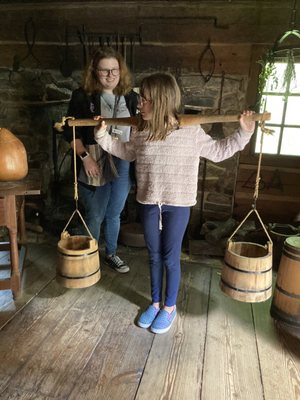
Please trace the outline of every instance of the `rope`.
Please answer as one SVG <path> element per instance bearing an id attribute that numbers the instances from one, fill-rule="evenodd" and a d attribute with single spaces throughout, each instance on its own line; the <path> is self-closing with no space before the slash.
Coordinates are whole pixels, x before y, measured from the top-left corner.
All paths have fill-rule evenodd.
<path id="1" fill-rule="evenodd" d="M 74 198 L 76 206 L 76 211 L 78 208 L 78 190 L 77 173 L 77 163 L 76 144 L 76 139 L 75 132 L 75 128 L 73 125 L 73 149 L 74 167 Z"/>
<path id="2" fill-rule="evenodd" d="M 77 169 L 77 160 L 76 147 L 76 143 L 75 126 L 73 126 L 73 148 L 74 168 L 74 191 L 75 209 L 72 214 L 68 221 L 63 230 L 64 233 L 76 213 L 78 214 L 82 222 L 90 237 L 93 239 L 93 237 L 89 229 L 80 212 L 78 208 L 78 190 Z"/>
<path id="3" fill-rule="evenodd" d="M 259 190 L 259 185 L 261 177 L 260 178 L 261 162 L 262 158 L 263 140 L 264 134 L 274 132 L 271 130 L 264 127 L 265 122 L 263 121 L 258 125 L 261 129 L 262 135 L 261 133 L 260 144 L 260 151 L 257 170 L 253 200 L 252 208 L 248 213 L 229 238 L 228 241 L 229 243 L 233 237 L 240 228 L 252 213 L 255 212 L 259 221 L 260 222 L 267 237 L 271 244 L 273 244 L 272 240 L 266 229 L 260 216 L 256 208 L 256 203 L 258 198 Z"/>
<path id="4" fill-rule="evenodd" d="M 73 212 L 66 225 L 63 230 L 64 233 L 66 230 L 66 229 L 76 213 L 78 214 L 80 218 L 83 223 L 84 226 L 89 234 L 89 235 L 93 240 L 93 237 L 80 212 L 77 208 L 73 211 Z"/>
<path id="5" fill-rule="evenodd" d="M 257 173 L 256 177 L 255 188 L 253 198 L 253 207 L 255 210 L 256 206 L 256 202 L 258 197 L 260 178 L 261 179 L 260 175 L 261 165 L 262 156 L 263 142 L 264 134 L 270 134 L 274 132 L 273 130 L 265 128 L 265 121 L 263 120 L 259 125 L 260 128 L 262 133 L 261 135 L 260 142 L 260 151 L 259 156 Z"/>
<path id="6" fill-rule="evenodd" d="M 253 198 L 253 207 L 255 210 L 256 206 L 256 202 L 258 198 L 259 190 L 259 184 L 261 179 L 260 174 L 261 167 L 262 153 L 263 144 L 264 130 L 264 120 L 260 125 L 262 133 L 261 135 L 260 142 L 260 152 L 259 156 L 257 172 L 256 176 L 255 187 Z"/>
<path id="7" fill-rule="evenodd" d="M 228 241 L 228 242 L 231 241 L 234 236 L 240 228 L 248 218 L 251 214 L 251 213 L 255 212 L 259 221 L 261 224 L 266 235 L 271 243 L 272 243 L 272 240 L 269 235 L 258 212 L 256 209 L 257 208 L 254 208 L 250 210 L 246 216 L 238 226 L 229 238 Z"/>

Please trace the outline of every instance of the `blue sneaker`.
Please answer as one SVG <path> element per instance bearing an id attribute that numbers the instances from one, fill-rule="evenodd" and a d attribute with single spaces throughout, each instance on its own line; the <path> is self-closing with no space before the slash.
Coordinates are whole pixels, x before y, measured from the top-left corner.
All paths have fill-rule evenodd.
<path id="1" fill-rule="evenodd" d="M 151 326 L 151 332 L 159 334 L 164 333 L 168 331 L 171 327 L 176 317 L 176 306 L 174 306 L 173 312 L 169 313 L 163 309 L 161 310 L 153 322 Z"/>
<path id="2" fill-rule="evenodd" d="M 141 315 L 138 320 L 137 323 L 141 328 L 146 328 L 150 327 L 155 318 L 160 310 L 155 307 L 152 305 L 150 305 Z"/>

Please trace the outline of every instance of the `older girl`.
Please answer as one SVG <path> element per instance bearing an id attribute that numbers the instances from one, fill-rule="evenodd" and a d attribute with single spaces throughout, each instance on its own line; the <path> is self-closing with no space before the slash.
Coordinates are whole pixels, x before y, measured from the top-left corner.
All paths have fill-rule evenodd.
<path id="1" fill-rule="evenodd" d="M 129 266 L 117 256 L 117 243 L 120 227 L 120 215 L 123 209 L 131 186 L 130 165 L 128 161 L 109 155 L 101 150 L 94 140 L 93 127 L 78 127 L 76 131 L 76 151 L 80 168 L 78 176 L 79 186 L 79 198 L 85 209 L 85 220 L 93 236 L 98 241 L 100 237 L 101 225 L 103 224 L 105 247 L 105 260 L 108 265 L 120 273 L 125 273 L 129 271 Z M 127 117 L 136 113 L 137 103 L 137 94 L 132 90 L 130 73 L 121 55 L 112 48 L 107 47 L 95 51 L 86 70 L 82 86 L 73 92 L 67 115 L 77 118 L 90 118 L 100 114 L 106 117 Z M 118 138 L 122 142 L 128 142 L 130 135 L 130 127 L 113 126 L 110 130 L 111 135 Z M 72 131 L 66 128 L 64 136 L 73 145 Z"/>

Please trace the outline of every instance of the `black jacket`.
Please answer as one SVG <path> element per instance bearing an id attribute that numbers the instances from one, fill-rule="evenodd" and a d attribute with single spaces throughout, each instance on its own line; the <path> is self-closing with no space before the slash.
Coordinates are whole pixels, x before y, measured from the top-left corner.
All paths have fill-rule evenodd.
<path id="1" fill-rule="evenodd" d="M 71 116 L 77 119 L 88 119 L 92 118 L 97 115 L 101 115 L 100 104 L 100 96 L 97 94 L 87 95 L 83 88 L 77 88 L 73 93 L 69 104 L 67 116 Z M 94 127 L 76 127 L 75 134 L 76 132 L 76 138 L 80 138 L 84 144 L 96 144 L 94 137 Z M 138 100 L 138 96 L 136 92 L 132 91 L 128 93 L 130 94 L 124 95 L 127 107 L 131 116 L 136 115 Z M 73 139 L 72 127 L 65 126 L 63 134 L 64 138 L 70 143 Z"/>

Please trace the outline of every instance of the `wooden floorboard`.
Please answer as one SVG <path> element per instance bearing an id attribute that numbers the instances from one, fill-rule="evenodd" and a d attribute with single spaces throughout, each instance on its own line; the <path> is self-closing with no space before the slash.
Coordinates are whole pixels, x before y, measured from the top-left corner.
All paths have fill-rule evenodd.
<path id="1" fill-rule="evenodd" d="M 257 337 L 258 353 L 265 398 L 277 400 L 282 399 L 300 399 L 300 338 L 290 335 L 288 330 L 281 329 L 280 325 L 276 324 L 270 316 L 271 298 L 266 302 L 253 305 Z"/>
<path id="2" fill-rule="evenodd" d="M 56 258 L 56 252 L 54 246 L 47 244 L 35 245 L 29 244 L 28 246 L 22 277 L 22 287 L 20 296 L 14 301 L 11 290 L 1 291 L 0 300 L 0 308 L 2 312 L 0 314 L 0 327 L 13 317 L 15 313 L 22 309 L 27 303 L 33 299 L 35 295 L 45 287 L 49 282 L 55 278 Z M 7 253 L 3 255 L 5 262 L 3 263 L 8 264 L 9 256 Z M 5 273 L 8 274 L 9 270 L 6 269 Z"/>
<path id="3" fill-rule="evenodd" d="M 206 327 L 208 300 L 208 295 L 210 284 L 211 274 L 211 270 L 208 268 L 199 269 L 194 266 L 183 265 L 182 282 L 177 304 L 178 314 L 171 332 L 166 335 L 156 335 L 152 347 L 136 398 L 146 400 L 151 392 L 156 400 L 165 398 L 176 399 L 200 399 L 201 387 L 202 364 L 206 331 Z"/>
<path id="4" fill-rule="evenodd" d="M 139 297 L 135 297 L 134 290 L 136 289 L 141 293 L 148 293 L 148 287 L 140 274 L 137 273 L 132 276 L 128 275 L 122 278 L 122 282 L 119 286 L 111 302 L 111 310 L 107 312 L 110 316 L 110 322 L 106 330 L 101 338 L 98 342 L 89 362 L 84 371 L 81 378 L 77 383 L 72 392 L 70 399 L 76 399 L 80 398 L 91 399 L 103 398 L 112 399 L 133 399 L 134 397 L 154 338 L 152 334 L 146 330 L 142 330 L 133 323 L 140 311 Z"/>
<path id="5" fill-rule="evenodd" d="M 11 380 L 18 380 L 19 372 L 22 377 L 22 368 L 35 354 L 39 355 L 41 350 L 40 347 L 42 343 L 46 344 L 48 339 L 52 337 L 54 329 L 66 313 L 68 309 L 72 306 L 78 297 L 78 292 L 70 291 L 67 292 L 63 289 L 59 287 L 53 282 L 20 312 L 0 331 L 0 356 L 1 360 L 0 369 L 0 390 L 3 390 Z M 31 379 L 36 379 L 34 375 Z"/>
<path id="6" fill-rule="evenodd" d="M 238 302 L 221 294 L 219 286 L 220 278 L 220 273 L 214 269 L 209 306 L 207 336 L 204 366 L 202 398 L 206 400 L 229 400 L 233 399 L 252 400 L 264 400 L 257 355 L 255 332 L 250 304 Z"/>
<path id="7" fill-rule="evenodd" d="M 30 244 L 28 250 L 23 279 L 23 289 L 21 297 L 13 301 L 10 291 L 0 291 L 0 400 L 7 400 L 160 400 L 300 400 L 300 329 L 285 326 L 280 321 L 274 322 L 269 313 L 271 300 L 261 303 L 249 304 L 236 301 L 224 295 L 219 287 L 221 261 L 209 258 L 189 261 L 188 256 L 182 261 L 182 280 L 177 304 L 178 315 L 170 331 L 162 335 L 155 335 L 136 326 L 136 320 L 142 310 L 150 303 L 150 285 L 147 254 L 143 249 L 123 248 L 121 253 L 131 266 L 130 274 L 119 274 L 101 264 L 102 276 L 100 281 L 92 287 L 83 289 L 67 289 L 59 286 L 55 279 L 56 257 L 56 246 L 51 244 Z"/>
<path id="8" fill-rule="evenodd" d="M 10 386 L 21 388 L 27 390 L 35 391 L 44 395 L 50 395 L 55 397 L 57 392 L 63 397 L 69 394 L 86 363 L 97 342 L 98 337 L 105 328 L 105 323 L 97 329 L 99 324 L 102 325 L 102 321 L 99 322 L 99 316 L 104 316 L 101 312 L 103 294 L 93 287 L 89 292 L 89 296 L 85 296 L 85 290 L 77 290 L 76 298 L 71 306 L 65 309 L 64 315 L 58 314 L 56 319 L 57 324 L 39 345 L 35 352 L 22 367 L 10 382 Z"/>

